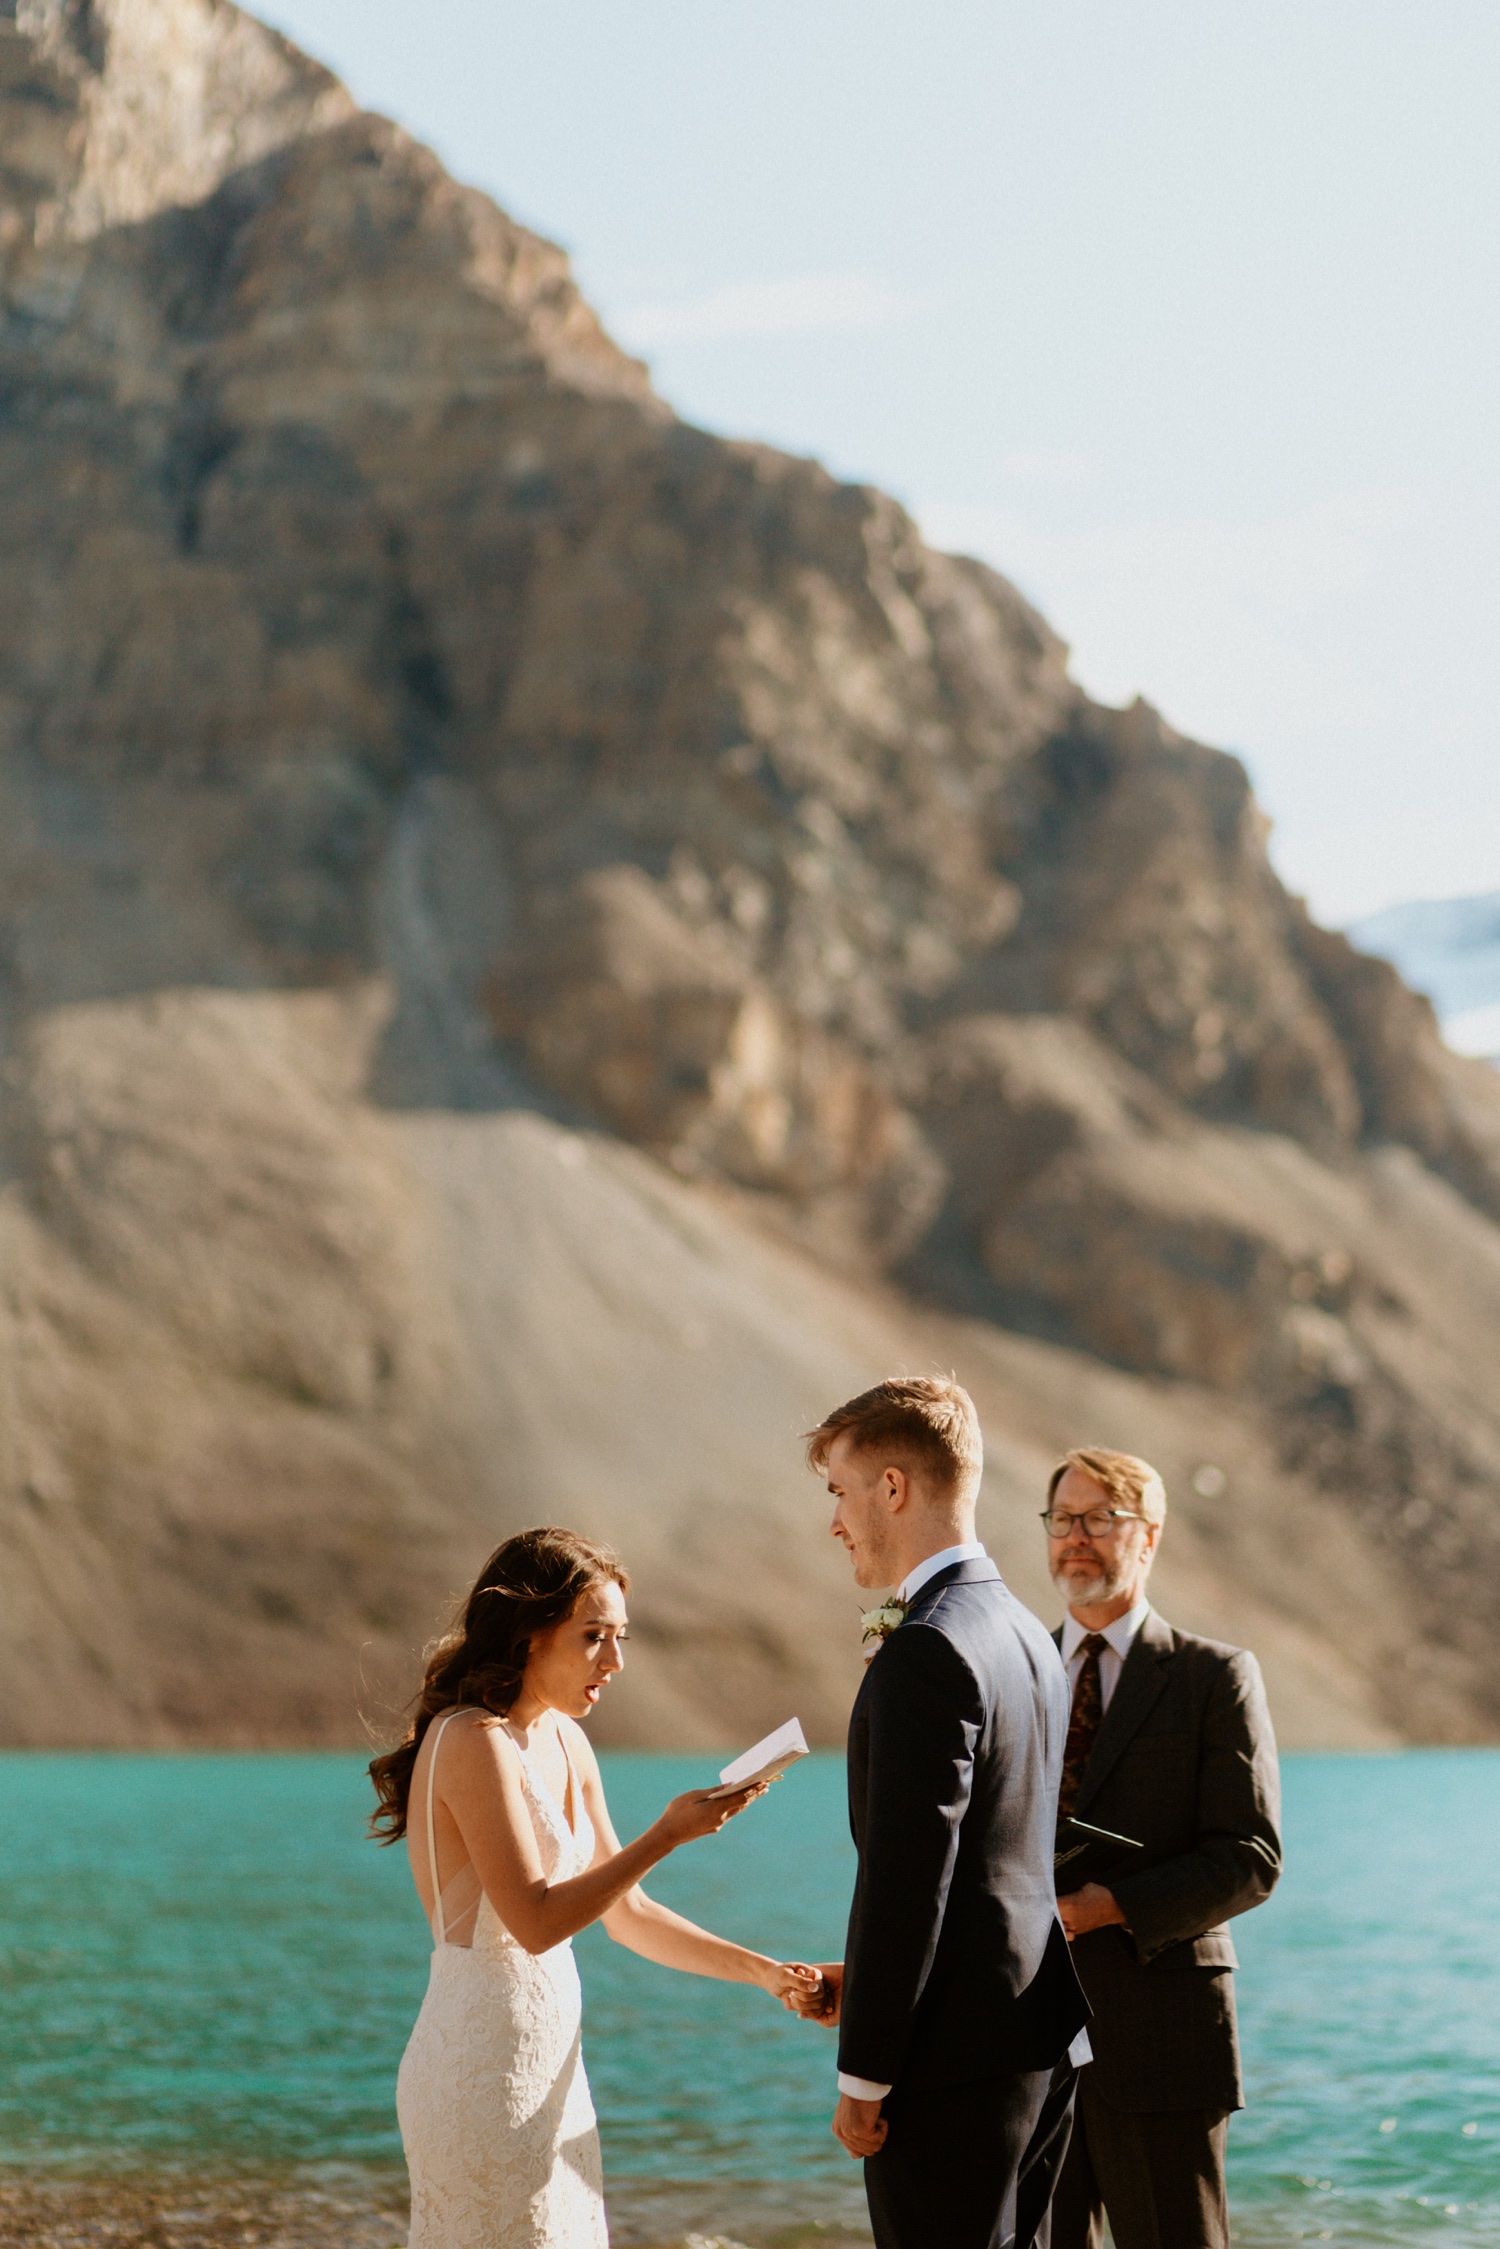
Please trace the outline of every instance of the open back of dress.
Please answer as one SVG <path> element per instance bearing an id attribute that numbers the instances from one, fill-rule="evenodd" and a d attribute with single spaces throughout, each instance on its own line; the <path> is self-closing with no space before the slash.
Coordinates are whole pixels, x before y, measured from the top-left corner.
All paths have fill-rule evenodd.
<path id="1" fill-rule="evenodd" d="M 409 2249 L 608 2249 L 598 2132 L 581 2053 L 581 1993 L 570 1943 L 536 1956 L 519 1944 L 501 1921 L 468 1859 L 442 1881 L 436 1845 L 436 1770 L 442 1735 L 457 1710 L 446 1712 L 434 1732 L 413 1837 L 419 1854 L 424 1840 L 433 1901 L 429 1987 L 398 2076 L 397 2107 L 413 2190 Z M 566 1808 L 558 1804 L 517 1742 L 521 1776 L 545 1877 L 550 1884 L 574 1879 L 592 1863 L 595 1840 L 570 1761 Z"/>
<path id="2" fill-rule="evenodd" d="M 471 1859 L 466 1859 L 450 1876 L 446 1885 L 440 1884 L 435 1821 L 436 1804 L 435 1785 L 439 1749 L 444 1728 L 458 1712 L 456 1708 L 445 1713 L 437 1723 L 428 1757 L 424 1807 L 428 1866 L 433 1907 L 429 1918 L 434 1946 L 448 1945 L 466 1949 L 472 1948 L 480 1903 L 483 1894 L 480 1879 Z"/>

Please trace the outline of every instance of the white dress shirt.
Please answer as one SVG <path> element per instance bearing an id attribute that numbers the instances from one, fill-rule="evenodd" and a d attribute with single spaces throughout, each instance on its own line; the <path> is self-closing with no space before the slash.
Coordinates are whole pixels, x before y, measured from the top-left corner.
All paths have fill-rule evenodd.
<path id="1" fill-rule="evenodd" d="M 1143 1597 L 1136 1605 L 1104 1629 L 1102 1636 L 1108 1644 L 1099 1659 L 1101 1710 L 1107 1709 L 1117 1686 L 1124 1660 L 1150 1609 L 1150 1603 Z M 1084 1659 L 1081 1646 L 1090 1631 L 1069 1612 L 1065 1617 L 1062 1629 L 1061 1652 L 1071 1691 L 1075 1690 Z"/>
<path id="2" fill-rule="evenodd" d="M 972 1560 L 989 1560 L 987 1551 L 981 1542 L 971 1541 L 949 1546 L 926 1558 L 912 1569 L 898 1587 L 895 1598 L 898 1602 L 909 1605 L 924 1585 L 939 1572 L 957 1563 Z"/>
<path id="3" fill-rule="evenodd" d="M 926 1558 L 909 1572 L 897 1588 L 895 1599 L 902 1604 L 909 1604 L 932 1577 L 955 1563 L 971 1560 L 988 1560 L 987 1551 L 981 1543 L 970 1541 L 948 1547 Z M 882 2100 L 892 2090 L 889 2084 L 879 2084 L 839 2071 L 837 2080 L 839 2092 L 861 2100 Z"/>
<path id="4" fill-rule="evenodd" d="M 1108 1644 L 1099 1657 L 1101 1711 L 1109 1707 L 1128 1651 L 1149 1612 L 1150 1603 L 1144 1598 L 1105 1629 L 1102 1635 Z M 1071 1692 L 1075 1690 L 1084 1659 L 1082 1644 L 1090 1631 L 1068 1612 L 1062 1629 L 1061 1652 Z M 1087 2028 L 1078 2033 L 1068 2056 L 1076 2067 L 1081 2067 L 1093 2059 Z"/>

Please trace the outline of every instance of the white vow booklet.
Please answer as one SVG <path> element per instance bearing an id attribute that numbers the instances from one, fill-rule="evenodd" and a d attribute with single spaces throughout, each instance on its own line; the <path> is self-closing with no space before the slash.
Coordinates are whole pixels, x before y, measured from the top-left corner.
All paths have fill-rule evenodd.
<path id="1" fill-rule="evenodd" d="M 774 1778 L 809 1751 L 800 1723 L 796 1718 L 792 1718 L 722 1770 L 720 1775 L 721 1787 L 710 1793 L 721 1794 Z"/>

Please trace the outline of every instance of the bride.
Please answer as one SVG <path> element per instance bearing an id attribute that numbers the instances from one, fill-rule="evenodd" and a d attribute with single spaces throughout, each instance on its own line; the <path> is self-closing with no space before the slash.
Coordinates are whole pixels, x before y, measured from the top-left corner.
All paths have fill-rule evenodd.
<path id="1" fill-rule="evenodd" d="M 681 1844 L 714 1833 L 764 1790 L 693 1791 L 673 1799 L 644 1834 L 622 1848 L 609 1820 L 596 1757 L 580 1726 L 623 1663 L 628 1576 L 613 1555 L 565 1529 L 532 1529 L 505 1542 L 487 1561 L 454 1627 L 433 1652 L 407 1738 L 369 1766 L 379 1802 L 371 1827 L 388 1844 L 403 1837 L 434 1941 L 428 1990 L 399 2070 L 396 2101 L 413 2194 L 409 2249 L 604 2249 L 607 2237 L 597 2125 L 580 2051 L 581 1997 L 570 1939 L 599 1919 L 613 1939 L 655 1962 L 709 1977 L 757 1984 L 779 2000 L 817 1988 L 816 1971 L 781 1963 L 712 1935 L 645 1896 L 639 1880 Z"/>

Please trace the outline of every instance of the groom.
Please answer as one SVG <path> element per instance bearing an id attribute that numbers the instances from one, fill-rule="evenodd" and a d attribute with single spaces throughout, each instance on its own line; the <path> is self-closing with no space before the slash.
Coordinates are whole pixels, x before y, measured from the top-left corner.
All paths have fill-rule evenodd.
<path id="1" fill-rule="evenodd" d="M 808 1438 L 808 1458 L 835 1498 L 831 1530 L 845 1544 L 861 1588 L 899 1584 L 895 1602 L 875 1615 L 873 1656 L 852 1713 L 848 1747 L 850 1810 L 858 1867 L 844 1963 L 825 1965 L 824 2020 L 839 2022 L 839 2099 L 832 2130 L 852 2156 L 863 2157 L 876 2249 L 1026 2249 L 1046 2242 L 1048 2202 L 1069 2134 L 1075 2072 L 1068 2052 L 1088 2014 L 1054 1910 L 1053 1834 L 1070 1699 L 1058 1652 L 1041 1625 L 1009 1592 L 973 1532 L 983 1446 L 970 1397 L 951 1379 L 888 1380 L 831 1413 Z"/>

